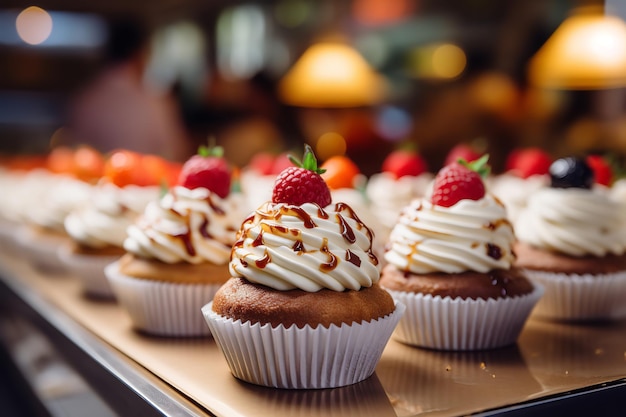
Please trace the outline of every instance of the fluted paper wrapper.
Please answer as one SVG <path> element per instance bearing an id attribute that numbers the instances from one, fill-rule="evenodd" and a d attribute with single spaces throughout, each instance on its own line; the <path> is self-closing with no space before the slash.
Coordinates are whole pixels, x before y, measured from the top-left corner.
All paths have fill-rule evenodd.
<path id="1" fill-rule="evenodd" d="M 441 350 L 464 351 L 497 348 L 515 343 L 529 315 L 543 292 L 543 288 L 535 284 L 535 290 L 529 294 L 515 297 L 495 299 L 470 299 L 452 298 L 389 290 L 394 299 L 406 305 L 407 309 L 393 336 L 395 340 L 415 346 Z"/>
<path id="2" fill-rule="evenodd" d="M 621 318 L 626 314 L 626 272 L 596 275 L 586 274 L 582 275 L 525 270 L 526 276 L 534 282 L 545 287 L 545 294 L 539 302 L 533 314 L 539 317 L 557 320 L 575 321 L 606 320 Z"/>
<path id="3" fill-rule="evenodd" d="M 46 273 L 46 275 L 60 275 L 67 272 L 65 266 L 59 258 L 57 253 L 60 246 L 67 244 L 70 240 L 69 236 L 67 237 L 60 235 L 52 234 L 37 233 L 31 230 L 29 226 L 24 226 L 19 231 L 17 238 L 23 253 L 28 257 L 32 265 L 40 271 Z"/>
<path id="4" fill-rule="evenodd" d="M 131 277 L 119 273 L 118 263 L 114 262 L 105 268 L 105 272 L 117 300 L 128 313 L 135 328 L 148 333 L 161 336 L 189 337 L 194 336 L 209 336 L 210 332 L 205 323 L 200 310 L 207 302 L 211 301 L 221 284 L 187 284 L 156 281 Z"/>
<path id="5" fill-rule="evenodd" d="M 85 294 L 93 297 L 109 299 L 114 299 L 113 291 L 104 272 L 105 267 L 119 259 L 119 256 L 109 256 L 87 255 L 72 253 L 69 246 L 61 246 L 58 251 L 58 256 L 70 273 L 74 275 L 79 279 Z"/>
<path id="6" fill-rule="evenodd" d="M 202 312 L 217 344 L 222 351 L 233 375 L 237 378 L 258 385 L 280 388 L 295 389 L 311 389 L 332 388 L 350 385 L 364 380 L 372 375 L 386 345 L 406 307 L 401 303 L 396 303 L 396 308 L 394 312 L 382 318 L 368 322 L 337 325 L 299 328 L 295 325 L 288 328 L 281 325 L 272 329 L 270 324 L 252 324 L 235 320 L 221 316 L 212 311 L 212 301 L 202 308 Z"/>

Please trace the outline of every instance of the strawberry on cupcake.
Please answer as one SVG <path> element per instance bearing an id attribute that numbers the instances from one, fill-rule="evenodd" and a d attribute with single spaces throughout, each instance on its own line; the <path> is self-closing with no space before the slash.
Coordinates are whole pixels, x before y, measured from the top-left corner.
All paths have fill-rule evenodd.
<path id="1" fill-rule="evenodd" d="M 483 180 L 489 171 L 486 155 L 470 164 L 462 160 L 443 167 L 436 176 L 430 197 L 415 200 L 403 210 L 391 233 L 385 257 L 388 263 L 382 271 L 381 285 L 391 292 L 393 297 L 407 306 L 407 311 L 396 331 L 395 338 L 405 343 L 421 347 L 445 350 L 477 350 L 504 346 L 515 342 L 531 310 L 541 294 L 541 290 L 535 286 L 517 269 L 512 266 L 515 256 L 512 249 L 515 237 L 503 204 L 487 192 Z"/>

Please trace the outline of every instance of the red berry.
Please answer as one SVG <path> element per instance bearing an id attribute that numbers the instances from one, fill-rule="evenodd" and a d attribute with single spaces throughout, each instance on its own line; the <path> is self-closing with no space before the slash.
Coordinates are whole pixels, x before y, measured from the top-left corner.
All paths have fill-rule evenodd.
<path id="1" fill-rule="evenodd" d="M 481 155 L 468 145 L 463 143 L 460 143 L 452 148 L 447 155 L 444 164 L 446 166 L 458 161 L 460 159 L 470 162 L 477 160 Z"/>
<path id="2" fill-rule="evenodd" d="M 421 156 L 415 152 L 407 150 L 397 150 L 390 153 L 383 162 L 382 167 L 382 172 L 387 172 L 395 176 L 396 179 L 404 176 L 418 176 L 427 170 L 427 164 Z"/>
<path id="3" fill-rule="evenodd" d="M 434 205 L 449 207 L 464 199 L 478 200 L 484 197 L 485 193 L 485 187 L 480 174 L 466 165 L 458 162 L 455 162 L 441 169 L 435 178 L 431 200 Z"/>
<path id="4" fill-rule="evenodd" d="M 282 172 L 277 178 L 274 187 L 272 198 L 273 203 L 284 203 L 292 205 L 301 205 L 305 203 L 316 203 L 321 207 L 325 207 L 331 203 L 331 195 L 328 187 L 320 175 L 312 171 L 303 168 L 295 167 L 289 167 Z"/>
<path id="5" fill-rule="evenodd" d="M 281 173 L 285 169 L 294 166 L 290 159 L 288 153 L 281 153 L 275 157 L 274 161 L 272 166 L 271 173 L 277 175 Z"/>
<path id="6" fill-rule="evenodd" d="M 549 168 L 553 161 L 551 157 L 544 151 L 538 148 L 527 148 L 513 151 L 508 156 L 505 166 L 507 171 L 509 171 L 522 178 L 527 178 L 533 175 L 545 175 L 549 173 Z"/>
<path id="7" fill-rule="evenodd" d="M 325 171 L 317 168 L 317 161 L 310 146 L 306 145 L 304 157 L 302 162 L 290 156 L 291 161 L 298 166 L 292 166 L 285 169 L 281 172 L 275 181 L 272 198 L 272 202 L 277 203 L 285 203 L 291 205 L 301 205 L 305 203 L 315 203 L 324 208 L 332 202 L 329 188 L 320 174 Z"/>
<path id="8" fill-rule="evenodd" d="M 199 154 L 193 156 L 184 163 L 178 179 L 178 184 L 184 187 L 191 189 L 202 187 L 206 188 L 223 198 L 227 197 L 230 191 L 231 176 L 229 166 L 225 159 L 220 156 L 215 156 Z"/>
<path id="9" fill-rule="evenodd" d="M 612 183 L 613 179 L 613 170 L 611 166 L 602 156 L 598 155 L 589 155 L 586 159 L 587 163 L 594 172 L 595 183 L 603 185 L 608 186 Z"/>
<path id="10" fill-rule="evenodd" d="M 272 170 L 274 163 L 275 157 L 273 154 L 266 152 L 261 152 L 254 155 L 250 160 L 248 167 L 253 170 L 257 173 L 261 175 L 268 175 L 272 174 Z"/>

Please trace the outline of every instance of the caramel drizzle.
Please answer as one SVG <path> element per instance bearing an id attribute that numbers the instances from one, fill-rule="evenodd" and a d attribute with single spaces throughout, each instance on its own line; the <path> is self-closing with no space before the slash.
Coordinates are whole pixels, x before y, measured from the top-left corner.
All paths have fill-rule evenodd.
<path id="1" fill-rule="evenodd" d="M 191 240 L 191 235 L 189 229 L 186 233 L 175 235 L 173 237 L 181 239 L 183 243 L 188 254 L 192 257 L 196 255 L 196 252 Z"/>
<path id="2" fill-rule="evenodd" d="M 298 240 L 295 241 L 293 246 L 292 247 L 293 250 L 299 255 L 306 253 L 306 251 L 304 245 L 302 241 L 298 239 Z"/>
<path id="3" fill-rule="evenodd" d="M 225 211 L 222 208 L 215 204 L 212 198 L 212 197 L 211 193 L 205 200 L 214 212 L 220 215 L 225 215 Z"/>
<path id="4" fill-rule="evenodd" d="M 350 243 L 352 244 L 356 242 L 356 238 L 353 230 L 342 215 L 338 213 L 337 212 L 336 217 L 340 226 L 340 232 L 345 240 Z"/>
<path id="5" fill-rule="evenodd" d="M 353 219 L 357 224 L 359 230 L 365 229 L 369 242 L 369 246 L 366 252 L 371 261 L 374 265 L 378 265 L 378 258 L 374 255 L 372 247 L 373 243 L 374 234 L 372 230 L 362 222 L 351 207 L 345 203 L 341 202 L 335 205 L 335 210 L 340 213 L 347 210 L 349 217 Z"/>
<path id="6" fill-rule="evenodd" d="M 324 272 L 329 272 L 335 269 L 338 264 L 338 260 L 336 256 L 329 250 L 328 245 L 328 239 L 324 237 L 322 246 L 320 249 L 320 251 L 328 256 L 328 262 L 320 264 L 320 270 Z"/>
<path id="7" fill-rule="evenodd" d="M 255 261 L 256 266 L 260 269 L 261 269 L 265 268 L 267 264 L 271 261 L 271 258 L 269 254 L 266 249 L 263 257 L 256 260 Z"/>

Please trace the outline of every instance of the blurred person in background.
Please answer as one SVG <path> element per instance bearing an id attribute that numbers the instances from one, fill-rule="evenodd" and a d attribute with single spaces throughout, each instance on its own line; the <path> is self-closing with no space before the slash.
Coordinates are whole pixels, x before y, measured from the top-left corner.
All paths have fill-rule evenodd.
<path id="1" fill-rule="evenodd" d="M 193 153 L 191 143 L 181 117 L 178 105 L 171 94 L 155 90 L 145 83 L 144 74 L 149 58 L 149 46 L 147 32 L 137 20 L 122 19 L 111 23 L 106 49 L 104 69 L 97 75 L 95 79 L 74 97 L 70 104 L 68 114 L 69 142 L 76 144 L 88 144 L 103 152 L 121 148 L 159 155 L 173 161 L 182 161 Z"/>

